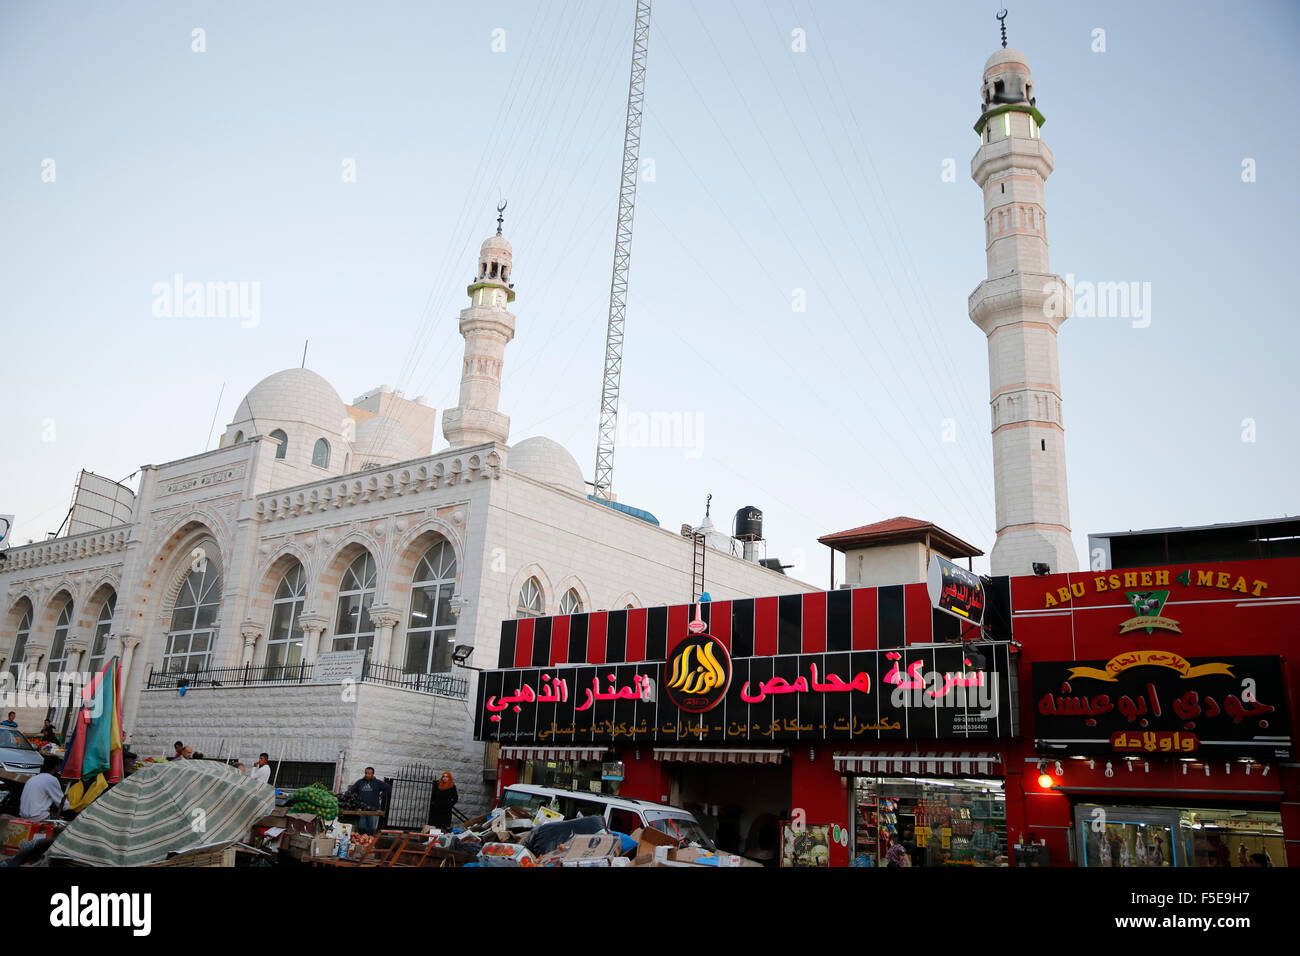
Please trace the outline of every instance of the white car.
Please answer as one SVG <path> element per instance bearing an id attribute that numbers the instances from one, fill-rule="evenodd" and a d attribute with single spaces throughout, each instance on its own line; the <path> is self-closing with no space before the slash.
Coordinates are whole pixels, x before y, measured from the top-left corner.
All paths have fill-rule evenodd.
<path id="1" fill-rule="evenodd" d="M 523 808 L 534 811 L 542 807 L 554 809 L 568 819 L 601 815 L 608 830 L 630 835 L 636 829 L 653 828 L 678 838 L 686 845 L 694 843 L 711 852 L 718 852 L 694 815 L 684 809 L 637 799 L 525 784 L 515 784 L 506 788 L 502 795 L 501 806 Z"/>

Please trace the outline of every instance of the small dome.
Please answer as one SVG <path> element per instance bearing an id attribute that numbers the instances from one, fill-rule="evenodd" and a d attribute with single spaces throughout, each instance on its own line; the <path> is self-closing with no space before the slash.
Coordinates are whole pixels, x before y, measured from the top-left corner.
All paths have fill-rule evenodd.
<path id="1" fill-rule="evenodd" d="M 535 437 L 521 441 L 510 448 L 507 460 L 507 468 L 511 471 L 577 495 L 586 496 L 586 487 L 581 468 L 571 454 L 559 443 L 544 437 Z"/>
<path id="2" fill-rule="evenodd" d="M 304 368 L 292 368 L 272 374 L 255 385 L 240 403 L 230 424 L 231 428 L 246 423 L 274 422 L 279 423 L 303 423 L 315 426 L 332 434 L 338 434 L 347 415 L 344 404 L 336 391 L 321 375 Z M 255 427 L 250 433 L 261 433 L 261 428 Z"/>
<path id="3" fill-rule="evenodd" d="M 388 464 L 415 459 L 427 454 L 427 450 L 422 452 L 413 437 L 396 421 L 388 417 L 379 416 L 366 419 L 357 424 L 353 441 L 354 459 L 362 468 L 368 463 Z"/>
<path id="4" fill-rule="evenodd" d="M 1025 55 L 1016 49 L 998 49 L 986 62 L 984 69 L 985 78 L 996 68 L 1006 64 L 1013 64 L 1022 68 L 1023 72 L 1029 73 L 1030 69 Z"/>
<path id="5" fill-rule="evenodd" d="M 510 244 L 503 236 L 497 235 L 492 235 L 482 243 L 480 255 L 484 256 L 490 253 L 494 253 L 499 257 L 512 258 L 512 248 Z"/>

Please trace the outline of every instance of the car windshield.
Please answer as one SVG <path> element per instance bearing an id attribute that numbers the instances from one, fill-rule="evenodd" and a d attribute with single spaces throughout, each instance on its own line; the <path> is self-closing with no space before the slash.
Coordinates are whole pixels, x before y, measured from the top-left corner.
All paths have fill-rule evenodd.
<path id="1" fill-rule="evenodd" d="M 651 827 L 684 841 L 686 844 L 695 843 L 711 852 L 717 849 L 700 826 L 694 819 L 675 817 L 662 817 L 648 821 Z"/>
<path id="2" fill-rule="evenodd" d="M 6 728 L 0 727 L 0 748 L 6 748 L 26 751 L 37 753 L 35 749 L 21 733 L 11 728 Z"/>
<path id="3" fill-rule="evenodd" d="M 549 802 L 545 796 L 507 789 L 504 795 L 503 806 L 508 807 L 520 807 L 535 810 Z"/>

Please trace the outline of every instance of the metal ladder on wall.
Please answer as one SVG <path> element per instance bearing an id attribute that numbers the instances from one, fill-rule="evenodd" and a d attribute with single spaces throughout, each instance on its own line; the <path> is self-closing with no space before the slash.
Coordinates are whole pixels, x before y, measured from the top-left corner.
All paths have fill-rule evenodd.
<path id="1" fill-rule="evenodd" d="M 700 597 L 704 591 L 705 550 L 705 536 L 697 530 L 692 533 L 693 549 L 692 590 L 691 604 L 698 603 Z"/>

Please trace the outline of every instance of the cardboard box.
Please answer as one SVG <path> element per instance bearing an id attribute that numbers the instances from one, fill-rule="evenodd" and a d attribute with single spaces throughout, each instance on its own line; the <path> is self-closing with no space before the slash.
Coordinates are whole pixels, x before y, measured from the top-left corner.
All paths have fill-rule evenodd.
<path id="1" fill-rule="evenodd" d="M 481 856 L 511 859 L 516 860 L 521 867 L 537 866 L 537 859 L 531 852 L 521 845 L 506 843 L 485 843 L 481 850 Z"/>
<path id="2" fill-rule="evenodd" d="M 314 838 L 306 834 L 296 833 L 286 835 L 281 838 L 280 845 L 281 852 L 296 860 L 304 860 L 311 857 Z"/>
<path id="3" fill-rule="evenodd" d="M 311 841 L 311 856 L 316 857 L 330 857 L 335 855 L 336 849 L 336 841 L 333 837 L 325 836 L 314 836 Z"/>
<path id="4" fill-rule="evenodd" d="M 305 813 L 287 813 L 286 821 L 283 825 L 289 834 L 305 834 L 314 836 L 319 830 L 319 819 L 315 814 Z"/>
<path id="5" fill-rule="evenodd" d="M 52 836 L 57 829 L 53 821 L 37 821 L 14 817 L 5 817 L 6 822 L 3 834 L 3 845 L 7 848 L 11 848 L 15 852 L 22 843 L 44 836 Z"/>
<path id="6" fill-rule="evenodd" d="M 575 835 L 571 840 L 555 850 L 543 856 L 540 862 L 542 866 L 551 865 L 569 866 L 582 865 L 607 865 L 610 859 L 623 856 L 621 837 L 606 835 Z"/>

